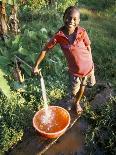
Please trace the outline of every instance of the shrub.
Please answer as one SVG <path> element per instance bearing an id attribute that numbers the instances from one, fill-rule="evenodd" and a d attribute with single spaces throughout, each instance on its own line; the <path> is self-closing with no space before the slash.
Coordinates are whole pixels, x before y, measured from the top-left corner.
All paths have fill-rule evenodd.
<path id="1" fill-rule="evenodd" d="M 67 7 L 75 5 L 77 5 L 78 1 L 79 0 L 59 0 L 57 3 L 57 7 L 58 11 L 63 12 L 65 11 Z"/>
<path id="2" fill-rule="evenodd" d="M 87 133 L 86 134 L 86 146 L 87 152 L 90 154 L 101 154 L 97 152 L 100 151 L 104 154 L 109 154 L 114 155 L 115 153 L 115 136 L 116 138 L 115 128 L 116 110 L 116 97 L 110 97 L 112 98 L 108 101 L 107 105 L 103 106 L 96 112 L 92 110 L 90 106 L 86 109 L 86 115 L 85 113 L 86 120 L 87 118 L 89 122 L 91 127 L 89 128 Z"/>
<path id="3" fill-rule="evenodd" d="M 29 3 L 31 10 L 38 9 L 39 10 L 47 5 L 45 0 L 30 0 Z"/>
<path id="4" fill-rule="evenodd" d="M 79 4 L 82 5 L 82 4 L 89 7 L 93 9 L 102 10 L 109 8 L 116 4 L 115 0 L 100 0 L 102 1 L 96 0 L 88 0 L 90 1 L 84 0 L 79 0 Z"/>

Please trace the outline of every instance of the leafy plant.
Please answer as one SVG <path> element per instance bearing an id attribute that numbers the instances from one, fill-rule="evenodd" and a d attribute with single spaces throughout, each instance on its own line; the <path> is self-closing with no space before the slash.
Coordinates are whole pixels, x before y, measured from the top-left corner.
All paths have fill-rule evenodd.
<path id="1" fill-rule="evenodd" d="M 109 0 L 111 1 L 107 0 L 102 0 L 99 2 L 96 0 L 97 1 L 91 0 L 87 1 L 83 0 L 79 0 L 79 4 L 81 5 L 81 4 L 89 7 L 93 9 L 101 10 L 112 7 L 112 6 L 116 4 L 115 1 L 116 0 Z"/>
<path id="2" fill-rule="evenodd" d="M 77 5 L 78 4 L 78 0 L 62 0 L 64 1 L 60 0 L 56 3 L 59 3 L 57 4 L 57 8 L 60 12 L 64 12 L 65 11 L 67 7 Z"/>
<path id="3" fill-rule="evenodd" d="M 32 10 L 36 9 L 40 10 L 41 8 L 46 6 L 47 4 L 48 3 L 44 0 L 30 0 L 29 4 L 31 9 Z"/>
<path id="4" fill-rule="evenodd" d="M 11 94 L 10 88 L 8 82 L 5 78 L 5 76 L 4 72 L 0 69 L 0 82 L 1 80 L 0 85 L 0 91 L 8 98 L 10 98 L 10 94 Z"/>
<path id="5" fill-rule="evenodd" d="M 115 140 L 116 136 L 115 129 L 116 110 L 115 112 L 116 106 L 115 108 L 116 101 L 116 97 L 112 97 L 108 102 L 106 105 L 101 107 L 98 112 L 92 110 L 91 107 L 88 107 L 86 110 L 86 115 L 85 113 L 86 120 L 88 120 L 91 126 L 88 130 L 87 134 L 86 135 L 86 145 L 88 153 L 95 154 L 96 154 L 99 149 L 101 149 L 102 153 L 115 155 Z"/>

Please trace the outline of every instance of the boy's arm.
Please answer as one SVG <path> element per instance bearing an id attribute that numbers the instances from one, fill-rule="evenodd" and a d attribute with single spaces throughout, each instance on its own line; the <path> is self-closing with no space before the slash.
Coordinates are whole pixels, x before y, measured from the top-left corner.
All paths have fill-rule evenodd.
<path id="1" fill-rule="evenodd" d="M 42 61 L 45 57 L 48 50 L 49 49 L 44 49 L 46 50 L 42 50 L 40 54 L 38 56 L 34 65 L 33 70 L 32 70 L 34 74 L 41 72 L 40 71 L 39 66 Z"/>

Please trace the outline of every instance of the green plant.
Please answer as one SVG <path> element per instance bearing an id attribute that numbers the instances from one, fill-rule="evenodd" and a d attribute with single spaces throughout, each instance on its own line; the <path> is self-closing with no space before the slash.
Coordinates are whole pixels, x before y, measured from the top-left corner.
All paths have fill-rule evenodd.
<path id="1" fill-rule="evenodd" d="M 79 4 L 82 5 L 88 6 L 89 7 L 93 9 L 94 11 L 94 9 L 97 10 L 101 10 L 109 8 L 116 4 L 115 1 L 116 0 L 100 0 L 102 1 L 95 0 L 97 1 L 91 0 L 87 1 L 83 0 L 79 0 Z"/>
<path id="2" fill-rule="evenodd" d="M 31 126 L 32 118 L 35 111 L 34 108 L 34 103 L 35 98 L 32 96 L 29 97 L 31 98 L 27 100 L 29 101 L 24 100 L 26 99 L 22 97 L 20 93 L 12 93 L 12 98 L 11 96 L 10 100 L 9 100 L 3 96 L 1 96 L 0 103 L 0 127 L 1 125 L 0 134 L 0 150 L 5 151 L 6 151 L 10 148 L 20 140 L 21 140 L 25 130 L 28 130 Z"/>
<path id="3" fill-rule="evenodd" d="M 11 94 L 10 88 L 8 82 L 5 78 L 5 75 L 1 69 L 0 70 L 0 82 L 1 80 L 0 87 L 0 91 L 8 98 L 10 98 L 10 94 Z M 4 61 L 3 58 L 2 60 Z"/>
<path id="4" fill-rule="evenodd" d="M 65 11 L 67 7 L 77 5 L 78 4 L 78 0 L 62 0 L 64 1 L 60 0 L 57 2 L 57 7 L 58 11 L 63 12 Z"/>
<path id="5" fill-rule="evenodd" d="M 111 97 L 111 98 L 107 103 L 106 105 L 101 107 L 97 112 L 92 110 L 90 106 L 86 108 L 86 115 L 85 113 L 86 120 L 88 120 L 91 127 L 89 128 L 87 133 L 86 134 L 86 148 L 88 153 L 95 154 L 101 147 L 102 153 L 109 154 L 115 155 L 115 140 L 116 136 L 115 131 L 115 127 L 116 111 L 115 112 L 116 106 L 115 108 L 116 101 L 116 97 Z"/>
<path id="6" fill-rule="evenodd" d="M 44 0 L 30 0 L 29 4 L 31 9 L 32 10 L 36 9 L 40 10 L 41 8 L 46 6 L 47 4 L 48 3 Z"/>

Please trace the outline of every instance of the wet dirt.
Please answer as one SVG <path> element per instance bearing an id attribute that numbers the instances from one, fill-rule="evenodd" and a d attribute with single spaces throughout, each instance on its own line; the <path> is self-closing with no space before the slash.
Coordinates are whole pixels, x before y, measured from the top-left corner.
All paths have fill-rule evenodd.
<path id="1" fill-rule="evenodd" d="M 79 119 L 71 129 L 63 136 L 49 149 L 43 154 L 46 155 L 70 155 L 79 154 L 83 152 L 84 154 L 84 148 L 85 134 L 86 130 L 88 127 L 88 126 L 87 122 L 81 119 Z"/>
<path id="2" fill-rule="evenodd" d="M 47 150 L 43 153 L 41 154 L 46 155 L 86 155 L 85 151 L 84 151 L 85 133 L 89 126 L 86 120 L 79 118 L 73 126 L 73 127 L 68 130 L 65 134 L 58 139 L 54 145 L 51 145 L 49 149 L 45 149 Z M 18 144 L 17 146 L 8 153 L 8 155 L 41 155 L 40 151 L 39 150 L 40 146 L 40 142 L 38 134 L 34 131 L 29 135 L 31 136 L 27 139 Z M 104 88 L 101 92 L 97 94 L 91 102 L 91 103 L 93 106 L 93 108 L 99 107 L 101 107 L 101 104 L 105 103 L 110 97 L 112 93 L 112 89 L 108 88 Z M 42 138 L 45 140 L 47 139 Z M 94 106 L 95 104 L 95 107 Z M 42 144 L 42 141 L 41 142 Z"/>
<path id="3" fill-rule="evenodd" d="M 84 142 L 85 138 L 84 133 L 85 135 L 86 130 L 88 127 L 88 125 L 86 121 L 80 118 L 79 119 L 70 130 L 69 130 L 62 136 L 57 140 L 55 144 L 50 147 L 46 152 L 41 154 L 44 155 L 74 155 L 76 153 L 84 153 Z M 38 135 L 33 133 L 28 140 L 27 142 L 27 140 L 21 144 L 20 144 L 14 149 L 10 152 L 9 153 L 8 155 L 41 155 L 40 151 L 39 150 L 39 142 Z"/>

